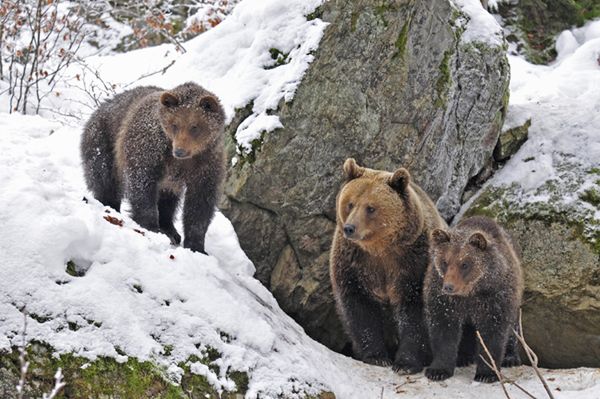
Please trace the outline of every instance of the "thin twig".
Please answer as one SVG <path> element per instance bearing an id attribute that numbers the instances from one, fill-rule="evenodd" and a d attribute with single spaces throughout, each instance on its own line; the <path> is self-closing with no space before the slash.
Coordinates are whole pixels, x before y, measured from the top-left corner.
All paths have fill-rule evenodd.
<path id="1" fill-rule="evenodd" d="M 534 371 L 544 387 L 547 394 L 550 399 L 555 399 L 546 381 L 540 371 L 538 367 L 538 358 L 534 351 L 530 347 L 527 343 L 524 337 L 522 323 L 522 312 L 523 311 L 519 310 L 519 327 L 520 333 L 513 329 L 513 330 L 522 346 L 525 351 L 528 358 Z"/>
<path id="2" fill-rule="evenodd" d="M 503 391 L 507 399 L 511 399 L 505 386 L 504 378 L 497 366 L 482 337 L 479 331 L 477 329 L 476 334 L 481 345 L 489 359 L 488 363 L 481 354 L 479 355 L 486 365 L 492 369 L 496 375 L 501 385 Z"/>
<path id="3" fill-rule="evenodd" d="M 143 79 L 160 73 L 160 74 L 164 74 L 169 68 L 175 64 L 176 60 L 172 60 L 169 64 L 162 68 L 153 72 L 148 73 L 142 75 L 135 80 L 123 86 L 124 89 L 130 86 Z"/>

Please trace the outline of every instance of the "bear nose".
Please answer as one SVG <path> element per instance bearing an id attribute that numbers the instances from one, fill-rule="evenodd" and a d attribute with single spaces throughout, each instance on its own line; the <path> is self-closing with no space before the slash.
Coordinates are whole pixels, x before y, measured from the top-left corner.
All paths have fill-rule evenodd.
<path id="1" fill-rule="evenodd" d="M 177 148 L 173 150 L 173 155 L 178 158 L 183 158 L 187 156 L 188 155 L 187 151 L 181 148 Z"/>
<path id="2" fill-rule="evenodd" d="M 344 234 L 347 238 L 348 237 L 352 236 L 355 232 L 355 226 L 351 224 L 345 224 L 343 228 Z"/>
<path id="3" fill-rule="evenodd" d="M 453 284 L 449 283 L 445 283 L 444 285 L 443 283 L 443 289 L 442 287 L 443 292 L 448 294 L 453 293 L 455 288 Z"/>

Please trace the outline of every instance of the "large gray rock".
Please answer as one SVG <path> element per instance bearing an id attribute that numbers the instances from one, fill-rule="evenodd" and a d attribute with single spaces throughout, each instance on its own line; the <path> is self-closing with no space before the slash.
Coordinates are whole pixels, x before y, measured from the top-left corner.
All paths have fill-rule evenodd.
<path id="1" fill-rule="evenodd" d="M 323 20 L 330 22 L 315 57 L 292 102 L 282 103 L 278 113 L 285 128 L 266 134 L 250 155 L 230 170 L 223 210 L 233 223 L 243 248 L 257 268 L 257 277 L 271 289 L 283 309 L 303 325 L 309 334 L 337 351 L 347 343 L 335 313 L 328 272 L 328 257 L 335 221 L 335 196 L 341 184 L 341 165 L 348 156 L 372 168 L 392 170 L 402 165 L 410 170 L 414 178 L 436 202 L 443 216 L 450 219 L 459 208 L 461 196 L 469 180 L 478 173 L 489 159 L 497 142 L 507 100 L 509 69 L 503 46 L 462 40 L 464 15 L 447 0 L 386 1 L 327 1 L 321 10 Z M 238 126 L 234 122 L 229 129 L 233 133 Z"/>

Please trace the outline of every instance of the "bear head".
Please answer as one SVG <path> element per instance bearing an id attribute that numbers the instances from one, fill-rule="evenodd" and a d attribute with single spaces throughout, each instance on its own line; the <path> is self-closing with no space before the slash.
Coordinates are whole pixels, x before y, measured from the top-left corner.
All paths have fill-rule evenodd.
<path id="1" fill-rule="evenodd" d="M 473 293 L 482 277 L 485 275 L 489 262 L 490 250 L 490 241 L 483 232 L 474 232 L 458 233 L 435 228 L 431 233 L 430 242 L 430 258 L 435 270 L 443 280 L 441 290 L 445 295 L 467 296 Z"/>
<path id="2" fill-rule="evenodd" d="M 212 147 L 215 142 L 222 137 L 224 127 L 225 113 L 217 97 L 200 86 L 194 83 L 188 82 L 168 91 L 163 92 L 160 96 L 159 109 L 159 117 L 162 128 L 172 145 L 172 155 L 178 159 L 185 159 L 190 158 Z"/>
<path id="3" fill-rule="evenodd" d="M 424 219 L 420 204 L 411 185 L 411 176 L 405 168 L 399 168 L 394 173 L 365 168 L 358 165 L 354 159 L 350 158 L 345 161 L 343 168 L 346 180 L 338 195 L 336 207 L 337 219 L 337 227 L 344 238 L 356 244 L 366 251 L 374 255 L 386 254 L 392 248 L 413 243 L 423 231 Z"/>

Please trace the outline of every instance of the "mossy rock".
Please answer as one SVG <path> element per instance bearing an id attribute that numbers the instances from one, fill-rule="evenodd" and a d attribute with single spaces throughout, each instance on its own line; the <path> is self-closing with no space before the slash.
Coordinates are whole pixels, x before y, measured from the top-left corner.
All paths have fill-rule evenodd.
<path id="1" fill-rule="evenodd" d="M 529 61 L 536 64 L 547 64 L 556 58 L 555 44 L 556 36 L 563 30 L 582 25 L 587 21 L 600 17 L 600 2 L 596 0 L 521 0 L 516 3 L 512 2 L 503 3 L 499 4 L 499 11 L 505 20 L 507 25 L 514 31 L 514 40 L 509 37 L 509 41 L 518 40 L 523 46 L 521 50 Z"/>
<path id="2" fill-rule="evenodd" d="M 198 399 L 239 398 L 246 392 L 248 385 L 248 377 L 246 373 L 238 372 L 227 373 L 236 383 L 238 389 L 234 392 L 219 392 L 209 384 L 205 377 L 190 373 L 188 367 L 184 367 L 185 372 L 179 385 L 170 381 L 164 369 L 149 361 L 140 361 L 131 357 L 123 364 L 110 357 L 100 357 L 93 361 L 70 354 L 55 355 L 51 347 L 40 342 L 31 342 L 27 349 L 27 359 L 30 363 L 26 381 L 25 397 L 42 397 L 42 393 L 50 393 L 54 384 L 54 374 L 61 367 L 65 386 L 56 398 L 91 399 L 146 399 L 150 398 L 169 399 L 198 398 Z M 7 399 L 18 398 L 15 388 L 19 381 L 20 372 L 19 353 L 15 348 L 11 353 L 0 354 L 0 397 Z"/>
<path id="3" fill-rule="evenodd" d="M 487 187 L 472 205 L 464 216 L 483 215 L 497 219 L 511 234 L 522 250 L 522 262 L 525 279 L 525 291 L 523 307 L 524 330 L 527 341 L 539 357 L 541 366 L 553 368 L 585 367 L 600 367 L 600 279 L 600 236 L 593 220 L 583 216 L 572 209 L 561 208 L 559 204 L 552 201 L 523 205 L 510 196 L 515 187 Z"/>

